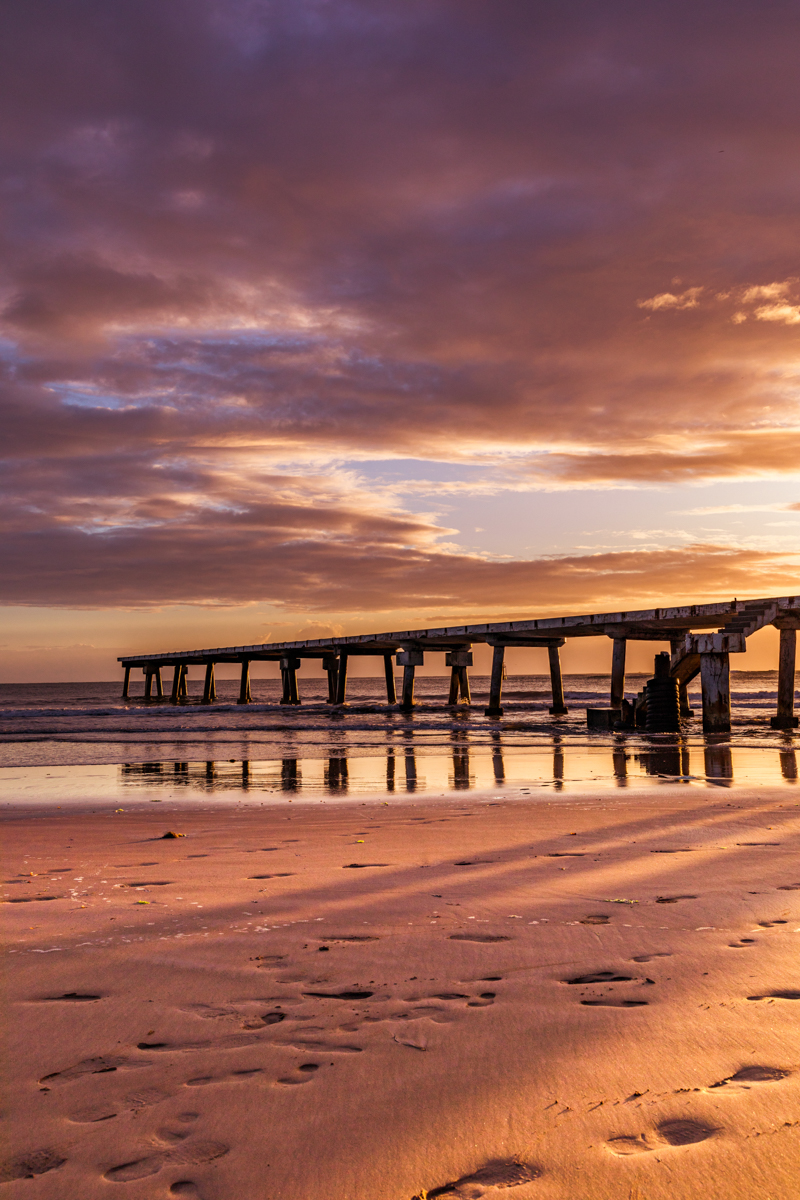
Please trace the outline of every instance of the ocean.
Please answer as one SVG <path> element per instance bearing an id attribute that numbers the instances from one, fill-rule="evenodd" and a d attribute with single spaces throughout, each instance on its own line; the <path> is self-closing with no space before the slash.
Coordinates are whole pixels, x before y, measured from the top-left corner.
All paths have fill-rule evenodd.
<path id="1" fill-rule="evenodd" d="M 586 730 L 585 709 L 608 704 L 609 678 L 605 675 L 565 675 L 566 717 L 550 717 L 549 679 L 544 676 L 509 676 L 503 688 L 504 717 L 487 719 L 488 677 L 471 677 L 473 707 L 447 708 L 448 677 L 422 677 L 417 680 L 417 706 L 411 715 L 386 708 L 383 679 L 355 678 L 349 681 L 346 710 L 326 705 L 326 679 L 301 679 L 301 706 L 281 707 L 278 680 L 253 679 L 253 704 L 238 706 L 238 681 L 218 680 L 216 703 L 202 705 L 202 680 L 190 680 L 188 700 L 180 705 L 137 697 L 121 701 L 121 683 L 0 684 L 0 800 L 112 802 L 121 798 L 191 798 L 263 802 L 283 796 L 296 801 L 373 795 L 543 788 L 553 792 L 682 783 L 688 786 L 797 786 L 796 733 L 772 731 L 768 721 L 776 707 L 777 672 L 732 672 L 733 727 L 730 737 L 703 738 L 698 686 L 689 689 L 696 715 L 681 737 L 649 737 L 641 731 L 613 734 Z M 632 697 L 647 680 L 645 675 L 627 678 L 626 694 Z"/>

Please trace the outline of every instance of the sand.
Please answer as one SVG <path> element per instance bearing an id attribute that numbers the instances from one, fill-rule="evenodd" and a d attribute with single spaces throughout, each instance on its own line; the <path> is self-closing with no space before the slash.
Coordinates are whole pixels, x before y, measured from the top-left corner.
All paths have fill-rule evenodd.
<path id="1" fill-rule="evenodd" d="M 203 1200 L 410 1200 L 414 1196 L 512 1197 L 516 1200 L 790 1199 L 800 1195 L 800 809 L 792 791 L 665 790 L 543 799 L 477 797 L 237 809 L 140 806 L 123 812 L 14 811 L 3 819 L 7 1013 L 0 1198 L 199 1197 Z"/>

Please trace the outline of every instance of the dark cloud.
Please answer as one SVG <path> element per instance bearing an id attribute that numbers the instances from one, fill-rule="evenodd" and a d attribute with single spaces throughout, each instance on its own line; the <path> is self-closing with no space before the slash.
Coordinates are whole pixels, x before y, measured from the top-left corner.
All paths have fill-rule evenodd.
<path id="1" fill-rule="evenodd" d="M 497 587 L 557 590 L 551 562 L 498 564 L 434 549 L 446 532 L 326 463 L 390 455 L 485 463 L 512 487 L 670 483 L 794 474 L 798 458 L 796 337 L 800 300 L 794 157 L 800 98 L 795 82 L 800 11 L 790 3 L 591 3 L 339 0 L 134 0 L 125 4 L 9 0 L 0 17 L 0 95 L 5 172 L 3 421 L 10 534 L 3 590 L 16 603 L 109 603 L 205 598 L 230 602 L 261 596 L 298 606 L 332 588 L 338 605 L 382 606 L 402 580 L 410 604 L 487 603 Z M 558 559 L 563 598 L 604 595 L 608 578 L 645 587 L 645 567 L 610 573 L 592 557 Z M 744 550 L 720 547 L 712 555 L 675 553 L 676 588 L 687 571 L 704 594 L 748 569 Z M 219 565 L 198 581 L 188 569 L 189 555 Z M 751 566 L 780 580 L 780 558 Z"/>

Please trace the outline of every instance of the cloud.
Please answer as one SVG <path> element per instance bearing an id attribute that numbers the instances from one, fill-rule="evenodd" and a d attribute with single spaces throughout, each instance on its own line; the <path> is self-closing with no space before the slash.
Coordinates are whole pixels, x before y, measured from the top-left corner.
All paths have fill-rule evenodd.
<path id="1" fill-rule="evenodd" d="M 763 321 L 779 322 L 783 324 L 791 325 L 800 323 L 800 305 L 780 304 L 762 305 L 754 311 L 756 319 Z"/>
<path id="2" fill-rule="evenodd" d="M 453 477 L 421 502 L 436 511 L 452 494 L 661 485 L 796 475 L 800 416 L 795 338 L 796 184 L 793 165 L 798 113 L 792 70 L 800 13 L 780 5 L 764 21 L 731 4 L 611 5 L 568 12 L 548 3 L 319 0 L 85 4 L 77 9 L 13 0 L 4 7 L 0 55 L 6 218 L 1 330 L 4 491 L 13 567 L 0 583 L 10 602 L 85 603 L 172 602 L 196 588 L 213 603 L 264 594 L 293 606 L 302 597 L 366 595 L 370 606 L 408 592 L 410 605 L 430 594 L 486 603 L 517 578 L 558 591 L 548 565 L 459 557 L 443 516 L 406 511 L 397 488 L 359 476 L 358 462 L 404 458 L 454 464 Z M 599 601 L 596 569 L 564 559 L 562 593 Z M 714 590 L 716 564 L 743 561 L 734 556 L 693 560 L 697 588 Z M 446 580 L 463 568 L 473 583 L 461 593 Z M 612 578 L 652 586 L 632 567 Z"/>
<path id="3" fill-rule="evenodd" d="M 648 299 L 637 301 L 637 306 L 655 311 L 666 309 L 683 309 L 696 308 L 699 303 L 699 297 L 704 289 L 696 285 L 679 294 L 667 293 L 660 293 Z"/>
<path id="4" fill-rule="evenodd" d="M 745 303 L 751 303 L 757 300 L 776 300 L 783 297 L 793 284 L 797 283 L 796 279 L 778 281 L 763 285 L 756 285 L 748 288 L 742 293 L 741 300 Z"/>

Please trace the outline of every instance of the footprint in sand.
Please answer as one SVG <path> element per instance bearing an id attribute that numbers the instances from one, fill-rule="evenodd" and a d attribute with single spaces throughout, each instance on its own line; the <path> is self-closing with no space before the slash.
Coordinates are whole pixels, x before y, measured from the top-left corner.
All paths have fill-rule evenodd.
<path id="1" fill-rule="evenodd" d="M 636 978 L 613 971 L 606 970 L 593 972 L 562 980 L 562 983 L 572 986 L 578 985 L 583 987 L 599 985 L 606 987 L 613 984 L 624 983 L 632 983 L 641 986 L 654 986 L 656 982 L 648 978 Z M 650 1003 L 642 998 L 620 997 L 612 993 L 607 995 L 592 996 L 579 1000 L 582 1006 L 628 1008 L 646 1006 Z"/>
<path id="2" fill-rule="evenodd" d="M 740 938 L 738 942 L 729 943 L 729 948 L 744 948 L 744 947 L 757 944 L 756 939 L 750 938 Z"/>
<path id="3" fill-rule="evenodd" d="M 791 1070 L 755 1064 L 751 1064 L 741 1068 L 730 1076 L 710 1085 L 704 1091 L 722 1091 L 726 1094 L 738 1094 L 749 1089 L 754 1084 L 768 1083 L 781 1081 L 791 1075 Z"/>
<path id="4" fill-rule="evenodd" d="M 163 1091 L 157 1088 L 144 1088 L 132 1093 L 120 1100 L 113 1100 L 84 1108 L 69 1116 L 69 1120 L 75 1123 L 85 1124 L 101 1122 L 115 1117 L 124 1112 L 136 1112 L 143 1108 L 158 1104 L 174 1095 L 173 1091 Z"/>
<path id="5" fill-rule="evenodd" d="M 412 1198 L 412 1200 L 433 1200 L 437 1198 L 444 1200 L 477 1200 L 491 1190 L 508 1189 L 534 1181 L 542 1175 L 541 1169 L 517 1160 L 504 1160 L 491 1162 L 473 1173 L 429 1190 L 424 1190 Z"/>
<path id="6" fill-rule="evenodd" d="M 282 1085 L 297 1085 L 310 1082 L 319 1068 L 320 1064 L 311 1062 L 299 1065 L 296 1069 L 297 1074 L 278 1078 L 276 1082 Z"/>
<path id="7" fill-rule="evenodd" d="M 229 1082 L 241 1082 L 263 1072 L 263 1068 L 249 1068 L 232 1071 L 215 1076 L 210 1075 L 195 1077 L 185 1081 L 184 1086 L 191 1087 L 196 1087 Z"/>
<path id="8" fill-rule="evenodd" d="M 780 989 L 760 995 L 747 996 L 747 999 L 751 1001 L 772 1000 L 776 999 L 791 1000 L 800 1000 L 800 990 L 792 989 Z"/>
<path id="9" fill-rule="evenodd" d="M 652 961 L 653 959 L 672 956 L 671 952 L 654 952 L 654 953 L 635 956 L 631 959 L 632 962 L 641 963 L 646 963 Z"/>
<path id="10" fill-rule="evenodd" d="M 700 1122 L 684 1119 L 662 1122 L 654 1131 L 640 1135 L 612 1137 L 606 1141 L 606 1148 L 617 1156 L 626 1156 L 654 1151 L 668 1147 L 680 1147 L 700 1143 L 715 1135 L 719 1130 Z"/>
<path id="11" fill-rule="evenodd" d="M 578 923 L 589 925 L 605 925 L 609 924 L 610 918 L 607 914 L 589 914 Z"/>
<path id="12" fill-rule="evenodd" d="M 170 1161 L 184 1165 L 197 1164 L 213 1161 L 227 1154 L 230 1148 L 225 1143 L 210 1141 L 196 1141 L 172 1151 L 165 1151 L 112 1167 L 104 1173 L 103 1178 L 111 1182 L 130 1182 L 156 1174 Z"/>
<path id="13" fill-rule="evenodd" d="M 464 941 L 489 944 L 510 941 L 510 936 L 504 935 L 461 933 L 449 935 L 450 940 Z"/>
<path id="14" fill-rule="evenodd" d="M 0 1161 L 0 1182 L 10 1182 L 21 1179 L 31 1179 L 56 1169 L 68 1161 L 57 1152 L 49 1149 L 42 1149 L 21 1154 L 12 1158 Z"/>
<path id="15" fill-rule="evenodd" d="M 90 993 L 69 992 L 58 996 L 48 996 L 40 998 L 43 1001 L 82 1002 L 89 1002 L 98 1001 L 103 998 L 100 994 Z"/>
<path id="16" fill-rule="evenodd" d="M 683 900 L 690 900 L 697 899 L 699 896 L 692 894 L 677 894 L 679 895 L 663 896 L 658 896 L 655 902 L 659 904 L 668 904 L 677 903 Z"/>
<path id="17" fill-rule="evenodd" d="M 61 1071 L 48 1074 L 39 1080 L 40 1085 L 44 1084 L 51 1085 L 67 1083 L 86 1075 L 109 1073 L 122 1069 L 126 1070 L 146 1067 L 152 1065 L 152 1061 L 148 1059 L 131 1060 L 124 1056 L 105 1055 L 87 1059 Z"/>

